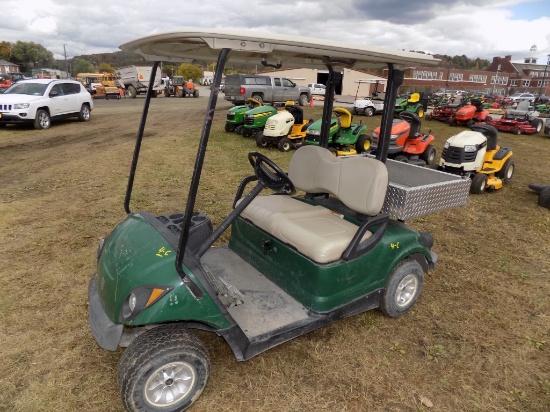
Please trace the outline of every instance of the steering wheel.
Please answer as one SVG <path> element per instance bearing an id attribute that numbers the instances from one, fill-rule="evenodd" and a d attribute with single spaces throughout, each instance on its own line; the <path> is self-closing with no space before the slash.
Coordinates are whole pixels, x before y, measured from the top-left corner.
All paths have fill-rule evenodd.
<path id="1" fill-rule="evenodd" d="M 248 158 L 252 166 L 260 184 L 265 187 L 273 190 L 291 194 L 291 195 L 295 193 L 295 188 L 291 180 L 285 172 L 271 160 L 259 152 L 253 151 L 248 153 Z"/>

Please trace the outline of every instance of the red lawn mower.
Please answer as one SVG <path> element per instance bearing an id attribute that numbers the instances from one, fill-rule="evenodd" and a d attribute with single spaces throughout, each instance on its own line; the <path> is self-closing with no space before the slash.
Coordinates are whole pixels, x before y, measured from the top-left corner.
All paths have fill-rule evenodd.
<path id="1" fill-rule="evenodd" d="M 466 104 L 461 97 L 456 97 L 451 101 L 446 104 L 437 106 L 428 114 L 424 117 L 428 120 L 436 120 L 446 122 L 462 107 Z"/>
<path id="2" fill-rule="evenodd" d="M 391 131 L 390 142 L 388 150 L 388 157 L 397 161 L 401 161 L 421 166 L 434 164 L 436 156 L 436 148 L 431 144 L 434 140 L 434 136 L 430 134 L 431 130 L 426 134 L 420 133 L 421 121 L 418 115 L 415 113 L 404 111 L 399 114 L 399 119 L 394 119 Z M 371 146 L 372 153 L 376 153 L 380 131 L 380 126 L 373 131 L 373 142 Z"/>
<path id="3" fill-rule="evenodd" d="M 515 109 L 508 109 L 501 119 L 488 121 L 487 123 L 493 125 L 498 131 L 510 132 L 516 135 L 525 134 L 532 134 L 539 133 L 543 127 L 543 120 L 538 118 L 539 112 L 531 108 L 528 101 L 521 101 Z"/>
<path id="4" fill-rule="evenodd" d="M 483 109 L 483 105 L 480 99 L 471 99 L 470 105 L 466 105 L 462 107 L 453 114 L 448 120 L 448 124 L 451 126 L 460 125 L 464 125 L 470 127 L 477 123 L 486 123 L 492 120 L 488 110 Z"/>

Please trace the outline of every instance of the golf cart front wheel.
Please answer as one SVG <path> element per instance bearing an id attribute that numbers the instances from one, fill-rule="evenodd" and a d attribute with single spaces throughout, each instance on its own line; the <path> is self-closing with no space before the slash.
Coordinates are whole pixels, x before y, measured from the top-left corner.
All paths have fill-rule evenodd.
<path id="1" fill-rule="evenodd" d="M 186 410 L 197 400 L 205 387 L 210 373 L 210 361 L 206 350 L 198 339 L 189 331 L 182 327 L 173 325 L 164 325 L 152 329 L 137 337 L 124 352 L 120 360 L 118 370 L 118 379 L 121 398 L 126 409 L 130 411 L 163 411 L 172 412 Z"/>
<path id="2" fill-rule="evenodd" d="M 424 272 L 420 264 L 415 259 L 408 259 L 399 264 L 394 270 L 388 279 L 382 300 L 380 305 L 380 309 L 386 316 L 393 317 L 397 317 L 402 315 L 409 311 L 419 297 L 422 288 Z"/>

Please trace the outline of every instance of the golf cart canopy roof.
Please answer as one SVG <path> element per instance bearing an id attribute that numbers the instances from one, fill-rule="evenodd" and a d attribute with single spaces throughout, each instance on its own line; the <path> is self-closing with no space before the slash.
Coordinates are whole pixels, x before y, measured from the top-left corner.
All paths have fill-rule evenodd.
<path id="1" fill-rule="evenodd" d="M 270 65 L 282 65 L 289 67 L 326 68 L 327 64 L 337 67 L 345 67 L 357 69 L 386 68 L 388 63 L 404 68 L 412 65 L 425 66 L 434 66 L 441 62 L 430 55 L 352 44 L 321 39 L 240 30 L 198 29 L 192 28 L 155 34 L 120 45 L 121 50 L 140 54 L 150 61 L 190 61 L 194 60 L 215 61 L 221 49 L 227 48 L 232 50 L 228 58 L 230 62 L 256 66 L 260 60 Z"/>

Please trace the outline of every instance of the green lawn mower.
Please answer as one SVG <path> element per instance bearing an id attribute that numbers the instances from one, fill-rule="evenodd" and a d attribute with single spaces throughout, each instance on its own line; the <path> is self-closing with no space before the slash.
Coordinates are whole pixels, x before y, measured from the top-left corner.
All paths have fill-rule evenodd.
<path id="1" fill-rule="evenodd" d="M 273 116 L 277 114 L 277 109 L 272 106 L 266 105 L 262 105 L 249 110 L 244 113 L 244 123 L 242 131 L 242 137 L 255 137 L 257 133 L 262 131 L 264 128 L 268 119 Z"/>
<path id="2" fill-rule="evenodd" d="M 404 111 L 415 113 L 421 119 L 424 115 L 424 107 L 420 97 L 420 93 L 412 93 L 409 97 L 403 98 L 398 98 L 395 104 L 394 115 L 397 119 L 400 113 Z"/>
<path id="3" fill-rule="evenodd" d="M 369 152 L 372 141 L 372 137 L 367 134 L 367 127 L 361 123 L 352 123 L 352 115 L 347 109 L 340 107 L 336 107 L 333 111 L 335 117 L 331 118 L 329 133 L 328 149 L 336 156 L 351 155 Z M 321 133 L 322 119 L 319 119 L 311 124 L 307 130 L 304 144 L 311 145 L 319 145 Z"/>
<path id="4" fill-rule="evenodd" d="M 244 121 L 245 113 L 250 110 L 259 107 L 263 106 L 263 103 L 253 98 L 248 98 L 245 104 L 232 107 L 227 112 L 226 119 L 226 123 L 224 129 L 227 132 L 235 132 L 242 135 L 242 133 L 244 126 Z"/>

